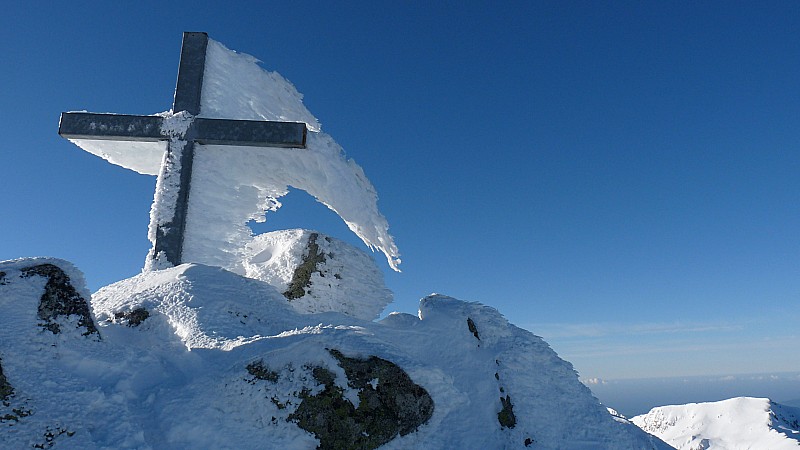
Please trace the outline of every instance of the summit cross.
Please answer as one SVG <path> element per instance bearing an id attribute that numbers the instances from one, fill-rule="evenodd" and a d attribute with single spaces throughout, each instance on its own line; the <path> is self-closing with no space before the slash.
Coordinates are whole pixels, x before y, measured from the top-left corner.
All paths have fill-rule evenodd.
<path id="1" fill-rule="evenodd" d="M 197 118 L 201 111 L 201 97 L 208 42 L 208 34 L 201 32 L 184 32 L 178 74 L 172 110 L 173 114 L 184 114 L 183 118 L 188 125 L 176 127 L 164 117 L 76 112 L 65 112 L 60 115 L 59 134 L 68 139 L 79 139 L 150 142 L 167 141 L 167 148 L 158 177 L 157 186 L 177 186 L 177 192 L 172 195 L 156 195 L 154 208 L 158 211 L 171 211 L 172 219 L 157 221 L 153 248 L 146 265 L 158 268 L 170 265 L 175 266 L 185 262 L 182 258 L 189 199 L 195 144 L 297 148 L 305 148 L 306 138 L 306 124 L 301 122 L 284 122 Z"/>

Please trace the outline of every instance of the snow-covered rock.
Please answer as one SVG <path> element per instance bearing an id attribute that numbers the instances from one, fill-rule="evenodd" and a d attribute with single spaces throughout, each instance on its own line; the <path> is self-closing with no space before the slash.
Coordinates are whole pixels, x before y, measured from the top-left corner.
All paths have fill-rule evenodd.
<path id="1" fill-rule="evenodd" d="M 5 280 L 0 288 L 0 365 L 11 394 L 4 399 L 0 417 L 17 409 L 16 419 L 0 420 L 0 448 L 19 448 L 54 445 L 65 448 L 265 448 L 298 449 L 329 448 L 336 437 L 350 436 L 356 448 L 414 448 L 442 449 L 453 448 L 639 449 L 668 448 L 664 443 L 629 424 L 614 419 L 579 381 L 570 364 L 560 359 L 541 338 L 508 323 L 494 308 L 437 295 L 422 299 L 418 316 L 395 313 L 377 323 L 334 312 L 300 314 L 275 286 L 218 268 L 194 264 L 145 273 L 101 289 L 91 298 L 92 313 L 102 339 L 85 335 L 76 327 L 55 335 L 42 325 L 36 311 L 47 281 L 42 277 L 19 278 L 18 274 L 27 261 L 0 263 Z M 64 270 L 83 291 L 80 274 L 69 265 L 50 261 Z M 79 317 L 72 315 L 59 320 L 77 325 Z M 341 431 L 328 435 L 313 424 Z M 344 423 L 330 417 L 344 415 Z"/>
<path id="2" fill-rule="evenodd" d="M 3 262 L 0 271 L 0 286 L 11 286 L 6 288 L 21 292 L 38 292 L 40 297 L 29 297 L 39 301 L 35 309 L 39 326 L 55 334 L 62 333 L 63 321 L 78 320 L 73 326 L 68 326 L 66 332 L 77 329 L 84 335 L 98 334 L 90 313 L 88 301 L 90 297 L 85 285 L 82 273 L 69 262 L 53 258 L 29 258 Z M 34 322 L 30 319 L 22 321 L 23 328 Z"/>
<path id="3" fill-rule="evenodd" d="M 243 264 L 245 276 L 267 282 L 284 294 L 296 310 L 301 313 L 340 312 L 368 320 L 374 320 L 392 300 L 392 293 L 385 285 L 383 275 L 369 255 L 345 242 L 318 232 L 300 229 L 294 229 L 265 233 L 257 236 L 248 244 Z"/>
<path id="4" fill-rule="evenodd" d="M 93 372 L 102 370 L 96 363 L 97 359 L 83 357 L 107 347 L 100 338 L 89 310 L 87 300 L 91 297 L 86 289 L 82 273 L 68 262 L 52 258 L 27 258 L 0 263 L 0 370 L 3 374 L 0 378 L 0 448 L 47 448 L 66 440 L 78 447 L 94 445 L 89 432 L 75 433 L 85 421 L 102 424 L 107 413 L 117 417 L 124 405 L 107 402 L 96 403 L 100 390 Z M 128 428 L 129 423 L 108 423 L 109 432 L 118 431 L 120 436 L 133 435 L 138 431 Z M 92 381 L 87 383 L 87 374 Z"/>
<path id="5" fill-rule="evenodd" d="M 630 420 L 644 430 L 659 437 L 679 450 L 713 450 L 766 449 L 775 450 L 800 448 L 800 409 L 778 404 L 764 398 L 739 397 L 722 401 L 658 407 L 643 415 L 634 417 Z"/>

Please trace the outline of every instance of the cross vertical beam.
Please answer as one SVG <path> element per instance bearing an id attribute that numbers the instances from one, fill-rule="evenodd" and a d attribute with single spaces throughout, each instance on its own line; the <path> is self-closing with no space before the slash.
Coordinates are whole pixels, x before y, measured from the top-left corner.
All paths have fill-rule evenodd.
<path id="1" fill-rule="evenodd" d="M 208 42 L 208 35 L 203 32 L 184 32 L 176 87 L 173 104 L 173 112 L 187 111 L 191 115 L 196 116 L 200 113 L 202 86 L 205 67 L 206 53 Z"/>
<path id="2" fill-rule="evenodd" d="M 161 169 L 160 180 L 165 182 L 178 173 L 178 190 L 173 207 L 173 219 L 165 223 L 156 223 L 154 250 L 153 259 L 159 259 L 161 254 L 172 265 L 179 265 L 182 261 L 183 246 L 188 208 L 194 153 L 194 132 L 190 129 L 183 138 L 173 138 L 169 140 L 164 162 Z M 176 113 L 184 111 L 195 117 L 200 113 L 202 88 L 208 40 L 207 34 L 200 32 L 184 32 L 172 112 Z M 167 205 L 154 205 L 159 209 Z"/>
<path id="3" fill-rule="evenodd" d="M 58 134 L 69 139 L 80 139 L 151 142 L 165 139 L 168 143 L 158 178 L 154 207 L 157 212 L 151 219 L 150 229 L 154 242 L 144 269 L 150 270 L 183 264 L 183 251 L 195 146 L 195 142 L 202 144 L 294 148 L 305 148 L 307 131 L 305 123 L 199 118 L 202 89 L 208 43 L 208 35 L 202 32 L 186 32 L 183 36 L 179 68 L 172 110 L 172 114 L 186 114 L 189 124 L 183 131 L 170 129 L 167 123 L 169 119 L 159 116 L 140 116 L 75 112 L 62 113 Z M 171 188 L 175 191 L 165 195 Z M 174 204 L 163 204 L 170 201 Z"/>

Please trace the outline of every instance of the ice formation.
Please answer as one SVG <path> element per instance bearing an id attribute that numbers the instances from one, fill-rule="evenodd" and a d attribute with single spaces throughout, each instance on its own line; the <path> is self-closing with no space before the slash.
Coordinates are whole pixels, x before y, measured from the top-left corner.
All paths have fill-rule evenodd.
<path id="1" fill-rule="evenodd" d="M 370 248 L 384 253 L 391 268 L 398 271 L 399 251 L 388 231 L 388 222 L 377 208 L 377 193 L 360 166 L 344 155 L 344 151 L 331 137 L 320 130 L 319 122 L 303 105 L 302 96 L 291 83 L 275 72 L 264 71 L 254 57 L 232 51 L 215 41 L 209 39 L 203 86 L 200 116 L 210 118 L 293 121 L 306 123 L 309 130 L 306 149 L 261 148 L 209 145 L 196 147 L 183 254 L 183 260 L 223 267 L 244 275 L 243 261 L 253 256 L 246 250 L 255 237 L 246 224 L 250 221 L 264 221 L 266 212 L 277 210 L 282 204 L 277 200 L 288 193 L 289 186 L 306 191 L 341 217 L 350 229 Z M 140 173 L 154 175 L 159 173 L 166 146 L 163 142 L 145 143 L 86 140 L 72 140 L 80 147 L 113 163 Z M 150 239 L 154 240 L 154 227 L 166 214 L 154 206 L 171 202 L 153 202 Z M 171 112 L 159 114 L 166 118 L 165 125 L 174 122 Z M 157 187 L 156 197 L 170 194 L 163 187 Z"/>
<path id="2" fill-rule="evenodd" d="M 151 175 L 158 175 L 166 148 L 166 141 L 150 142 L 120 141 L 80 139 L 70 139 L 75 145 L 88 152 L 104 159 L 113 164 L 118 165 L 142 174 Z"/>

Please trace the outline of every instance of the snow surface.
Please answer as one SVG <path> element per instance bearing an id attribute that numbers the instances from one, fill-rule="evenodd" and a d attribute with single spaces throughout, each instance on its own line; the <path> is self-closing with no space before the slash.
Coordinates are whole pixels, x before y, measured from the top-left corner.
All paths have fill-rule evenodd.
<path id="1" fill-rule="evenodd" d="M 731 450 L 760 449 L 779 450 L 800 448 L 800 409 L 777 404 L 765 398 L 740 397 L 717 402 L 699 403 L 658 407 L 643 415 L 634 417 L 630 420 L 647 432 L 655 435 L 679 450 Z"/>
<path id="2" fill-rule="evenodd" d="M 281 205 L 278 199 L 287 194 L 289 186 L 304 190 L 339 215 L 353 232 L 371 249 L 383 252 L 391 268 L 397 271 L 400 262 L 398 249 L 388 231 L 388 223 L 377 207 L 377 193 L 360 166 L 346 157 L 342 148 L 328 135 L 320 130 L 319 122 L 302 104 L 302 96 L 291 83 L 276 72 L 265 71 L 252 56 L 231 51 L 218 42 L 209 39 L 201 100 L 201 117 L 256 120 L 272 120 L 305 122 L 309 130 L 306 149 L 264 148 L 210 145 L 196 145 L 183 256 L 183 260 L 224 267 L 241 274 L 245 248 L 253 241 L 252 231 L 245 225 L 251 220 L 263 223 L 267 211 L 276 211 Z M 166 147 L 163 143 L 146 143 L 85 140 L 72 140 L 80 147 L 113 163 L 143 174 L 159 174 L 166 165 L 163 160 Z M 174 203 L 165 198 L 173 192 L 175 182 L 160 180 L 156 190 L 152 211 L 149 238 L 154 242 L 156 225 L 168 222 L 173 211 L 161 211 Z M 178 125 L 188 126 L 187 117 L 168 112 L 159 114 L 167 119 L 163 128 L 168 131 Z M 159 263 L 147 264 L 147 270 L 163 268 Z"/>
<path id="3" fill-rule="evenodd" d="M 58 448 L 160 448 L 313 449 L 319 444 L 315 437 L 285 419 L 297 406 L 297 394 L 302 388 L 319 389 L 308 367 L 323 366 L 334 372 L 347 398 L 357 401 L 356 392 L 346 384 L 344 373 L 326 349 L 337 349 L 349 356 L 377 356 L 396 363 L 432 396 L 435 406 L 433 417 L 416 431 L 385 444 L 384 449 L 525 448 L 525 439 L 532 439 L 531 449 L 667 449 L 667 445 L 623 420 L 613 418 L 579 381 L 571 365 L 558 357 L 541 338 L 512 325 L 493 308 L 433 294 L 421 300 L 418 316 L 394 313 L 377 323 L 338 313 L 299 314 L 272 285 L 218 268 L 195 264 L 144 273 L 101 289 L 92 298 L 92 309 L 103 339 L 82 335 L 67 318 L 58 336 L 37 325 L 36 309 L 46 279 L 39 277 L 20 278 L 20 268 L 47 261 L 64 268 L 85 295 L 81 274 L 69 264 L 58 260 L 19 260 L 0 263 L 0 270 L 6 274 L 0 285 L 0 363 L 15 393 L 8 406 L 0 406 L 0 417 L 15 407 L 32 411 L 33 415 L 1 423 L 0 448 L 25 448 L 43 442 L 48 431 L 68 430 L 54 438 Z M 254 379 L 244 367 L 259 359 L 280 375 L 275 383 Z M 502 428 L 498 421 L 501 394 L 510 396 L 516 420 L 515 428 Z M 142 307 L 151 315 L 136 328 L 116 314 Z M 473 322 L 479 338 L 469 329 L 467 318 Z"/>

